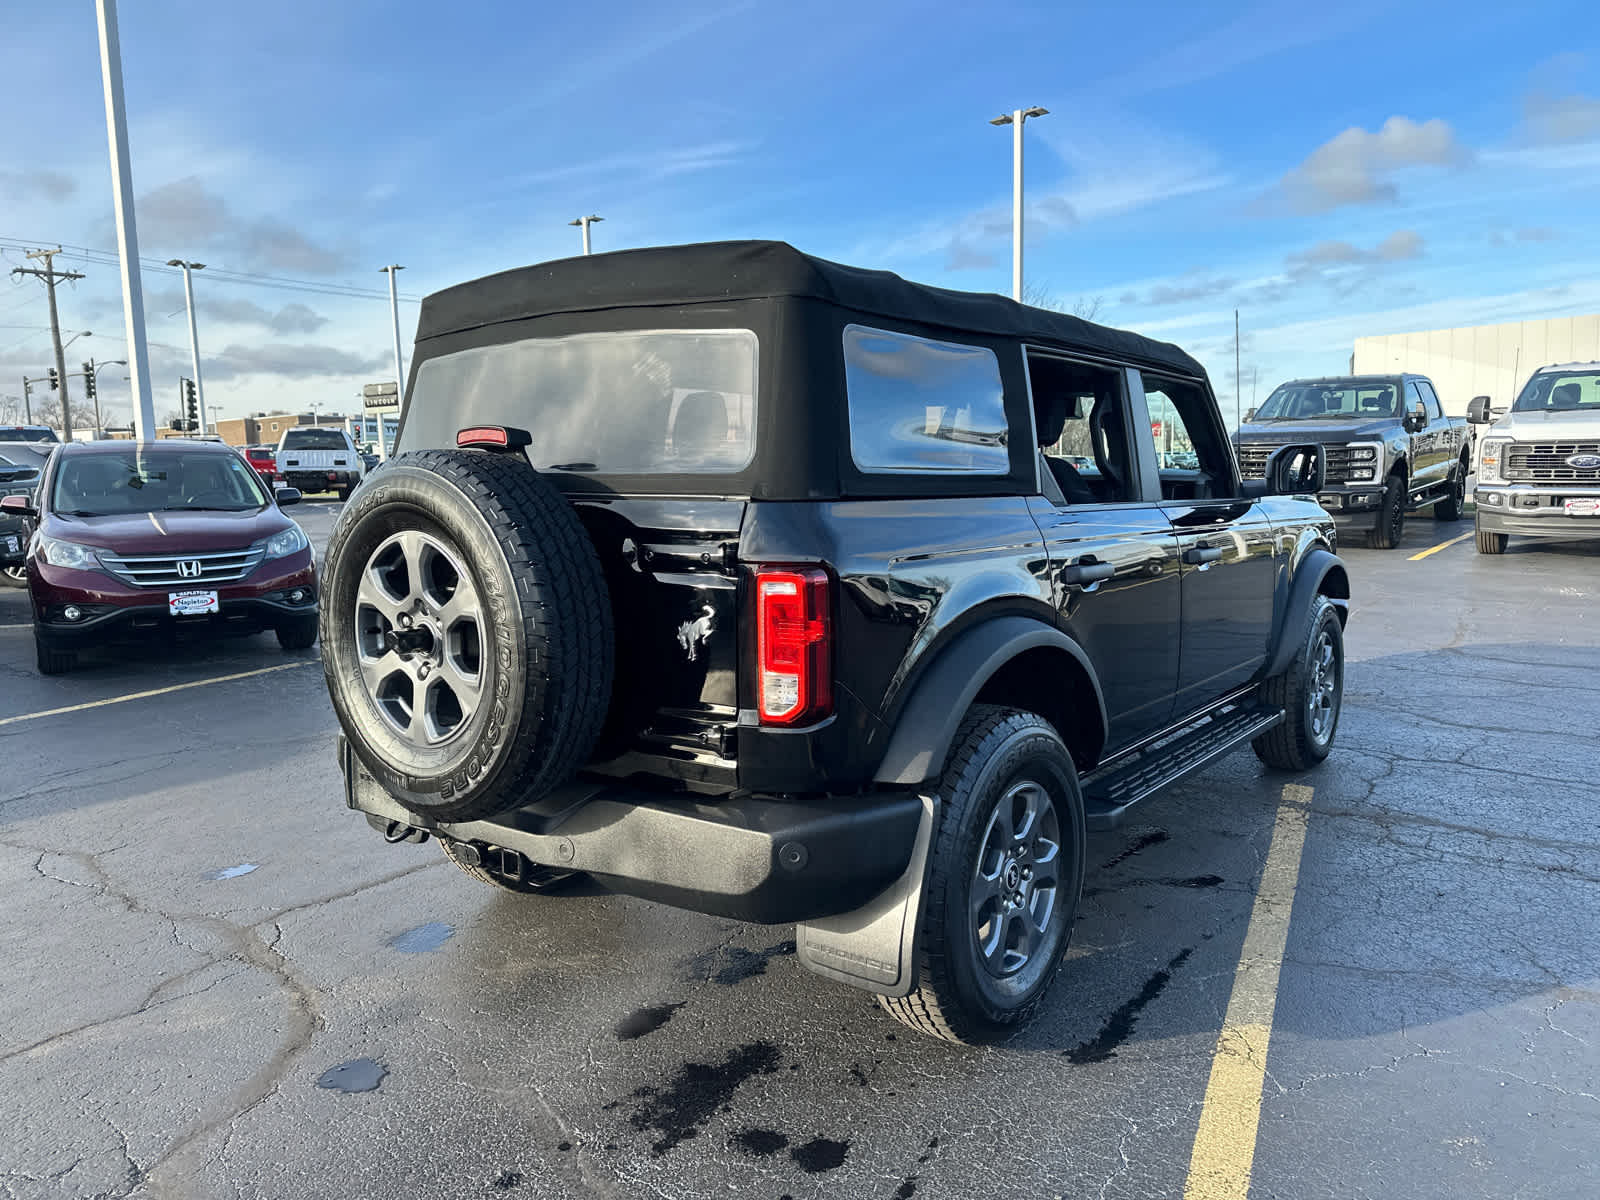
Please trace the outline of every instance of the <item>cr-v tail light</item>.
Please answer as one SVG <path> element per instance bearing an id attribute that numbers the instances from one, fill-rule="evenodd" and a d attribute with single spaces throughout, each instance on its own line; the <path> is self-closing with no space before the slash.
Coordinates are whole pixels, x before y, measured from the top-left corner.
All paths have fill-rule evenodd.
<path id="1" fill-rule="evenodd" d="M 758 704 L 761 723 L 768 725 L 792 726 L 812 723 L 832 713 L 830 577 L 824 570 L 814 568 L 759 569 L 755 576 L 755 595 L 758 650 Z"/>

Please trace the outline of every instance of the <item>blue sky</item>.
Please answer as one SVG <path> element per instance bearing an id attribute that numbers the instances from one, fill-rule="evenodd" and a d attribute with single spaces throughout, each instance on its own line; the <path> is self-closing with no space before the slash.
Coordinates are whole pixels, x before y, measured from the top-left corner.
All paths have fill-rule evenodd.
<path id="1" fill-rule="evenodd" d="M 597 212 L 596 250 L 729 237 L 779 237 L 813 253 L 970 291 L 1009 290 L 1011 132 L 987 124 L 999 111 L 1038 103 L 1052 112 L 1027 126 L 1028 282 L 1067 306 L 1099 299 L 1098 319 L 1179 342 L 1207 363 L 1224 404 L 1233 404 L 1233 310 L 1241 311 L 1244 403 L 1287 376 L 1343 370 L 1358 335 L 1600 310 L 1600 19 L 1592 1 L 1536 3 L 1149 4 L 638 4 L 283 2 L 254 6 L 153 0 L 122 5 L 122 39 L 142 255 L 185 256 L 256 281 L 195 275 L 207 397 L 228 416 L 271 406 L 345 408 L 362 382 L 392 375 L 382 264 L 398 260 L 406 297 L 495 270 L 576 252 L 575 215 Z M 0 110 L 0 253 L 8 270 L 26 243 L 115 248 L 93 4 L 5 0 Z M 93 256 L 61 259 L 89 277 L 60 294 L 64 328 L 94 330 L 67 358 L 124 356 L 116 268 Z M 42 287 L 8 280 L 0 289 L 0 399 L 51 364 Z M 158 417 L 187 367 L 187 337 L 178 278 L 145 272 Z M 114 406 L 127 392 L 111 369 L 101 391 Z M 402 338 L 409 343 L 417 307 L 402 304 Z"/>

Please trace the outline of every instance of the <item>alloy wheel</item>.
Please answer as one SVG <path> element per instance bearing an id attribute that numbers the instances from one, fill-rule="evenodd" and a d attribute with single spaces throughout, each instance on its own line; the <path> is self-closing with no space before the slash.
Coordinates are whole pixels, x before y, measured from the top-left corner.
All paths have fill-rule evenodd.
<path id="1" fill-rule="evenodd" d="M 1340 671 L 1331 633 L 1324 627 L 1320 632 L 1312 652 L 1310 677 L 1307 692 L 1308 719 L 1312 735 L 1320 745 L 1325 743 L 1331 735 L 1337 717 L 1340 698 Z"/>
<path id="2" fill-rule="evenodd" d="M 999 800 L 984 832 L 969 888 L 971 925 L 980 961 L 990 974 L 1002 978 L 1020 973 L 1044 947 L 1057 902 L 1061 845 L 1060 822 L 1053 797 L 1041 783 L 1026 779 L 1014 783 Z"/>

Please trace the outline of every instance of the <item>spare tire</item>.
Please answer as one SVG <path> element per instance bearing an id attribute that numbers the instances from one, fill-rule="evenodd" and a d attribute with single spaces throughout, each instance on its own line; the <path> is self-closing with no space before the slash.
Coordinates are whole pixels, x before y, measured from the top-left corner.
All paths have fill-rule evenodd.
<path id="1" fill-rule="evenodd" d="M 611 609 L 601 565 L 572 505 L 521 457 L 475 450 L 427 450 L 403 454 L 379 468 L 342 511 L 325 556 L 320 634 L 326 679 L 334 707 L 355 753 L 385 788 L 412 811 L 443 820 L 473 820 L 531 803 L 568 779 L 589 755 L 609 707 L 614 655 Z"/>

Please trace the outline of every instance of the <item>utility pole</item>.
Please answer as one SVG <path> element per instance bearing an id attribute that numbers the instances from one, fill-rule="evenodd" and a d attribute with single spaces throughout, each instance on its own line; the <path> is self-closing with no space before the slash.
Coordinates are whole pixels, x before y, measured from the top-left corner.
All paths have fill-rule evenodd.
<path id="1" fill-rule="evenodd" d="M 990 124 L 998 126 L 1013 125 L 1013 279 L 1012 298 L 1021 303 L 1023 290 L 1023 126 L 1027 118 L 1048 115 L 1048 110 L 1038 106 L 1025 109 L 1018 109 L 991 120 Z"/>
<path id="2" fill-rule="evenodd" d="M 194 384 L 198 399 L 200 431 L 204 433 L 206 426 L 206 408 L 198 349 L 195 309 L 192 288 L 191 271 L 204 269 L 205 264 L 176 259 L 168 260 L 167 265 L 180 267 L 183 272 Z"/>
<path id="3" fill-rule="evenodd" d="M 32 424 L 30 389 L 31 384 L 39 381 L 30 379 L 25 376 L 23 378 L 24 394 L 23 398 L 24 400 L 25 424 Z"/>
<path id="4" fill-rule="evenodd" d="M 136 438 L 153 440 L 157 436 L 151 387 L 134 208 L 134 196 L 122 79 L 115 0 L 97 0 L 98 28 L 116 224 L 132 395 L 133 420 Z"/>
<path id="5" fill-rule="evenodd" d="M 591 237 L 590 228 L 591 224 L 603 221 L 603 217 L 596 215 L 590 215 L 572 220 L 568 225 L 581 227 L 582 235 L 582 253 L 586 256 L 591 254 Z"/>
<path id="6" fill-rule="evenodd" d="M 403 415 L 403 407 L 406 382 L 402 366 L 396 280 L 398 270 L 405 269 L 401 264 L 390 264 L 380 270 L 388 275 L 393 335 L 393 348 L 397 393 L 397 422 Z M 379 409 L 377 415 L 377 439 L 379 461 L 386 461 L 387 453 L 384 410 Z M 364 427 L 366 407 L 363 402 L 362 422 Z"/>
<path id="7" fill-rule="evenodd" d="M 70 443 L 72 439 L 72 427 L 69 398 L 67 388 L 63 345 L 61 340 L 55 289 L 57 279 L 77 280 L 85 277 L 80 272 L 60 272 L 53 268 L 53 256 L 61 252 L 59 247 L 53 250 L 29 250 L 25 256 L 31 260 L 43 260 L 44 269 L 15 267 L 12 275 L 32 275 L 44 280 L 47 288 L 48 304 L 55 359 L 61 390 L 63 441 Z"/>

